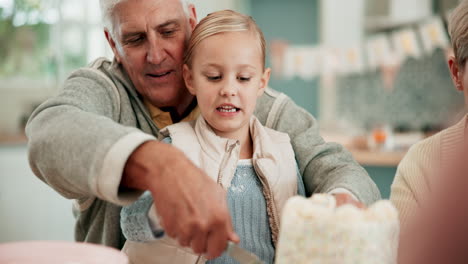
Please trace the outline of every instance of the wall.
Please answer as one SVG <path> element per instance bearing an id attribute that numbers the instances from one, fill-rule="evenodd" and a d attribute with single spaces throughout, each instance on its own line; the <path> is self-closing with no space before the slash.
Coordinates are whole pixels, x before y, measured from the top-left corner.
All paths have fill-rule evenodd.
<path id="1" fill-rule="evenodd" d="M 29 167 L 25 145 L 0 145 L 0 243 L 5 242 L 25 240 L 60 240 L 73 241 L 74 224 L 74 220 L 71 209 L 71 202 L 60 196 L 49 187 L 34 176 Z"/>
<path id="2" fill-rule="evenodd" d="M 31 113 L 33 108 L 53 94 L 55 90 L 48 87 L 21 87 L 17 86 L 12 88 L 4 88 L 0 87 L 0 134 L 14 134 L 23 133 L 23 125 L 25 121 L 25 117 Z"/>
<path id="3" fill-rule="evenodd" d="M 320 0 L 320 43 L 325 46 L 331 48 L 340 48 L 351 47 L 359 43 L 363 39 L 364 29 L 364 0 L 350 0 L 346 1 L 334 0 Z M 337 103 L 337 92 L 334 83 L 329 81 L 331 78 L 321 78 L 320 89 L 320 108 L 319 117 L 322 124 L 333 124 L 336 119 L 336 113 L 335 106 Z"/>
<path id="4" fill-rule="evenodd" d="M 249 13 L 250 3 L 249 5 L 250 0 L 191 0 L 190 2 L 194 4 L 196 8 L 198 20 L 200 20 L 210 13 L 214 11 L 226 9 L 230 9 L 238 11 L 244 13 Z"/>
<path id="5" fill-rule="evenodd" d="M 374 182 L 375 182 L 379 189 L 382 197 L 384 199 L 389 199 L 390 196 L 391 186 L 392 183 L 397 170 L 396 167 L 382 167 L 370 166 L 366 166 L 364 167 Z"/>
<path id="6" fill-rule="evenodd" d="M 389 89 L 383 86 L 381 71 L 374 71 L 361 74 L 350 75 L 339 78 L 337 86 L 337 102 L 336 107 L 337 117 L 362 128 L 368 128 L 376 124 L 386 123 L 396 127 L 403 127 L 413 130 L 419 130 L 431 127 L 445 127 L 454 123 L 459 119 L 458 114 L 464 110 L 463 95 L 455 89 L 451 79 L 443 51 L 438 49 L 434 54 L 417 59 L 410 59 L 404 63 L 398 71 L 393 88 Z"/>
<path id="7" fill-rule="evenodd" d="M 250 8 L 251 14 L 264 33 L 267 43 L 275 39 L 286 40 L 291 44 L 297 45 L 306 44 L 314 44 L 318 43 L 319 37 L 319 32 L 318 28 L 319 20 L 319 8 L 317 0 L 297 0 L 285 2 L 281 0 L 252 0 Z M 289 81 L 282 80 L 275 76 L 272 76 L 270 82 L 271 87 L 288 95 L 299 105 L 303 107 L 315 116 L 318 114 L 318 81 L 307 81 L 296 79 Z M 271 64 L 267 58 L 267 67 Z"/>

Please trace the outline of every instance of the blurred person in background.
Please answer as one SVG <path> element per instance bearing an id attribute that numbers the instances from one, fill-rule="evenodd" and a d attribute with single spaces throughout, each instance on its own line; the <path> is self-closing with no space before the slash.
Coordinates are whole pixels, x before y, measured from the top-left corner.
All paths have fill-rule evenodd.
<path id="1" fill-rule="evenodd" d="M 391 194 L 390 198 L 399 211 L 401 224 L 405 224 L 411 216 L 421 204 L 426 196 L 433 187 L 432 184 L 434 175 L 441 176 L 436 170 L 440 170 L 441 161 L 452 156 L 451 152 L 454 147 L 460 145 L 463 141 L 465 137 L 468 120 L 465 114 L 462 119 L 455 125 L 444 130 L 412 146 L 399 165 L 391 189 Z M 468 5 L 467 1 L 462 1 L 449 17 L 449 32 L 453 51 L 453 55 L 448 56 L 448 64 L 453 82 L 457 90 L 464 94 L 465 104 L 468 105 L 468 70 L 466 70 L 466 60 L 468 57 Z"/>
<path id="2" fill-rule="evenodd" d="M 161 129 L 173 123 L 195 120 L 199 114 L 196 98 L 187 91 L 182 76 L 183 54 L 192 31 L 197 23 L 196 8 L 184 0 L 100 0 L 105 35 L 114 53 L 113 61 L 101 58 L 72 73 L 65 82 L 61 91 L 37 108 L 27 124 L 28 154 L 32 170 L 38 177 L 66 198 L 75 200 L 74 211 L 76 219 L 75 240 L 102 244 L 121 249 L 125 242 L 119 224 L 121 206 L 134 202 L 145 190 L 149 190 L 154 198 L 166 234 L 189 246 L 196 252 L 216 257 L 221 254 L 229 239 L 236 236 L 230 221 L 225 190 L 173 146 L 158 141 Z M 289 97 L 267 88 L 264 95 L 258 99 L 255 114 L 262 124 L 289 135 L 308 195 L 317 192 L 334 193 L 341 203 L 369 204 L 380 198 L 379 191 L 364 169 L 355 162 L 350 153 L 338 144 L 325 142 L 320 136 L 317 121 L 308 112 L 297 106 Z"/>
<path id="3" fill-rule="evenodd" d="M 428 175 L 434 176 L 431 182 L 432 186 L 430 195 L 425 196 L 420 205 L 401 227 L 398 255 L 398 264 L 438 264 L 443 263 L 458 264 L 463 264 L 468 263 L 468 251 L 466 250 L 468 243 L 468 199 L 466 195 L 466 189 L 468 185 L 468 163 L 465 161 L 468 156 L 468 139 L 465 134 L 462 141 L 458 145 L 454 145 L 450 152 L 452 156 L 448 156 L 440 160 L 440 169 Z"/>
<path id="4" fill-rule="evenodd" d="M 466 114 L 458 123 L 414 145 L 400 163 L 392 186 L 390 198 L 399 211 L 401 224 L 401 234 L 399 250 L 399 263 L 468 263 L 468 252 L 466 248 L 468 244 L 468 200 L 465 194 L 468 183 L 468 164 L 466 160 L 468 152 L 467 141 L 468 137 L 468 117 Z M 468 105 L 468 72 L 467 68 L 468 48 L 468 0 L 463 0 L 449 17 L 449 33 L 454 54 L 448 57 L 448 64 L 453 82 L 457 90 L 463 93 L 466 105 Z"/>

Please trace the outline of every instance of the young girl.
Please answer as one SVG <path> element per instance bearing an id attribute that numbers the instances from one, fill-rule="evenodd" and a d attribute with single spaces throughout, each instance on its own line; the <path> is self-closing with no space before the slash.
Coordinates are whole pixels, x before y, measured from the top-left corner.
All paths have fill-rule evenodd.
<path id="1" fill-rule="evenodd" d="M 196 96 L 201 115 L 196 121 L 179 123 L 168 127 L 162 132 L 166 137 L 164 141 L 169 142 L 182 150 L 195 164 L 201 168 L 227 191 L 227 199 L 234 229 L 240 237 L 240 246 L 254 253 L 267 263 L 273 263 L 278 236 L 280 216 L 284 204 L 288 198 L 298 194 L 304 195 L 304 187 L 298 171 L 293 150 L 287 135 L 262 126 L 253 114 L 257 98 L 261 96 L 267 86 L 270 75 L 270 69 L 265 69 L 265 41 L 262 33 L 252 18 L 233 11 L 226 10 L 213 13 L 204 18 L 195 28 L 188 45 L 183 72 L 186 85 L 189 91 Z M 164 235 L 163 223 L 159 223 L 153 200 L 149 193 L 145 193 L 137 202 L 123 209 L 121 215 L 121 227 L 128 240 L 123 248 L 132 263 L 202 263 L 206 261 L 203 256 L 198 256 L 188 248 L 181 247 L 176 240 Z M 218 258 L 208 261 L 208 263 L 238 263 L 224 254 Z M 156 200 L 154 203 L 165 202 Z"/>

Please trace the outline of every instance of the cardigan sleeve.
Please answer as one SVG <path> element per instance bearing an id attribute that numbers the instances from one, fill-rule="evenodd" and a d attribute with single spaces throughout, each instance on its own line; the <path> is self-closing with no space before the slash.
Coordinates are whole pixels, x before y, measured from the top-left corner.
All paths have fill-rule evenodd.
<path id="1" fill-rule="evenodd" d="M 120 216 L 120 221 L 122 232 L 127 240 L 139 242 L 149 242 L 163 237 L 165 233 L 164 230 L 160 224 L 153 198 L 150 192 L 146 191 L 136 202 L 122 208 Z M 161 140 L 166 143 L 170 144 L 173 142 L 169 136 Z"/>
<path id="2" fill-rule="evenodd" d="M 123 191 L 119 188 L 124 164 L 135 148 L 149 140 L 156 140 L 153 136 L 145 133 L 134 127 L 122 125 L 119 121 L 121 117 L 120 104 L 121 98 L 114 85 L 103 73 L 91 68 L 84 68 L 74 72 L 65 82 L 63 88 L 53 97 L 44 102 L 34 111 L 29 120 L 26 129 L 28 140 L 28 157 L 31 168 L 35 175 L 66 198 L 84 201 L 97 197 L 118 205 L 124 205 L 136 200 L 142 192 L 133 190 Z"/>
<path id="3" fill-rule="evenodd" d="M 439 135 L 437 135 L 426 139 L 412 146 L 407 153 L 398 166 L 394 180 L 391 186 L 391 192 L 390 199 L 397 209 L 399 213 L 400 222 L 403 226 L 407 223 L 415 211 L 420 207 L 425 195 L 427 195 L 430 190 L 429 183 L 429 179 L 436 171 L 439 158 L 438 152 L 439 148 Z"/>
<path id="4" fill-rule="evenodd" d="M 390 199 L 391 201 L 398 211 L 399 215 L 400 222 L 402 225 L 408 222 L 411 217 L 412 213 L 418 208 L 418 204 L 417 199 L 413 190 L 415 186 L 411 186 L 408 181 L 407 177 L 410 175 L 414 175 L 414 170 L 412 173 L 406 164 L 402 164 L 402 165 L 398 167 L 394 180 L 391 186 L 391 194 Z M 406 163 L 408 161 L 402 161 Z"/>
<path id="5" fill-rule="evenodd" d="M 126 206 L 122 208 L 121 213 L 120 221 L 122 232 L 127 240 L 139 242 L 146 242 L 154 240 L 163 237 L 165 231 L 159 226 L 153 225 L 148 215 L 153 204 L 153 199 L 150 192 L 146 191 L 137 201 L 130 205 Z"/>

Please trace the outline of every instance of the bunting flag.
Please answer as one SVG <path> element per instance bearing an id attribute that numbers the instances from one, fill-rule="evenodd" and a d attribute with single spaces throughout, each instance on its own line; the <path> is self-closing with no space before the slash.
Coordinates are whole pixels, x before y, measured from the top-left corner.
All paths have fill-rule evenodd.
<path id="1" fill-rule="evenodd" d="M 303 78 L 301 79 L 310 80 L 316 78 L 321 73 L 321 69 L 323 69 L 323 57 L 321 47 L 315 46 L 288 46 L 285 51 L 283 56 L 283 60 L 282 75 L 287 79 L 291 79 L 297 76 Z"/>
<path id="2" fill-rule="evenodd" d="M 431 54 L 436 48 L 445 48 L 450 45 L 449 40 L 442 19 L 439 17 L 434 17 L 419 25 L 419 29 L 418 27 L 424 50 L 427 54 Z"/>
<path id="3" fill-rule="evenodd" d="M 390 44 L 390 40 L 386 34 L 378 34 L 368 39 L 366 44 L 367 60 L 367 68 L 371 70 L 375 70 L 383 65 L 387 65 L 391 66 L 394 65 L 399 64 L 401 60 L 395 53 L 392 49 Z"/>
<path id="4" fill-rule="evenodd" d="M 343 72 L 342 67 L 341 60 L 342 62 L 341 55 L 341 50 L 337 48 L 323 47 L 322 46 L 321 53 L 321 65 L 320 72 L 324 75 L 334 75 L 334 74 Z"/>
<path id="5" fill-rule="evenodd" d="M 296 48 L 292 46 L 288 46 L 284 52 L 283 60 L 282 75 L 285 79 L 290 79 L 294 78 L 298 71 L 297 69 L 298 69 L 300 63 L 300 59 L 298 58 L 299 54 L 297 54 L 296 49 Z"/>
<path id="6" fill-rule="evenodd" d="M 302 47 L 297 49 L 297 53 L 301 59 L 300 62 L 301 62 L 300 66 L 298 70 L 298 76 L 305 80 L 311 80 L 319 76 L 322 63 L 322 58 L 321 54 L 322 52 L 320 47 Z"/>
<path id="7" fill-rule="evenodd" d="M 342 63 L 343 67 L 342 72 L 345 73 L 356 73 L 363 72 L 365 68 L 363 50 L 362 52 L 362 48 L 359 44 L 359 46 L 356 46 L 343 49 L 341 56 L 342 56 Z"/>
<path id="8" fill-rule="evenodd" d="M 397 31 L 392 34 L 393 46 L 395 54 L 399 57 L 400 60 L 404 60 L 410 57 L 417 58 L 421 57 L 422 53 L 419 42 L 418 43 L 416 32 L 411 28 L 401 30 Z"/>
<path id="9" fill-rule="evenodd" d="M 388 91 L 392 89 L 394 80 L 402 63 L 410 57 L 418 59 L 424 54 L 430 54 L 437 48 L 445 49 L 450 46 L 449 40 L 442 21 L 441 17 L 434 17 L 421 23 L 415 27 L 411 26 L 391 33 L 381 33 L 368 37 L 362 44 L 341 48 L 337 48 L 318 45 L 288 45 L 285 41 L 273 43 L 270 50 L 274 73 L 279 76 L 288 79 L 297 77 L 308 80 L 324 75 L 329 76 L 340 74 L 360 73 L 367 70 L 371 71 L 382 70 L 384 84 Z"/>

